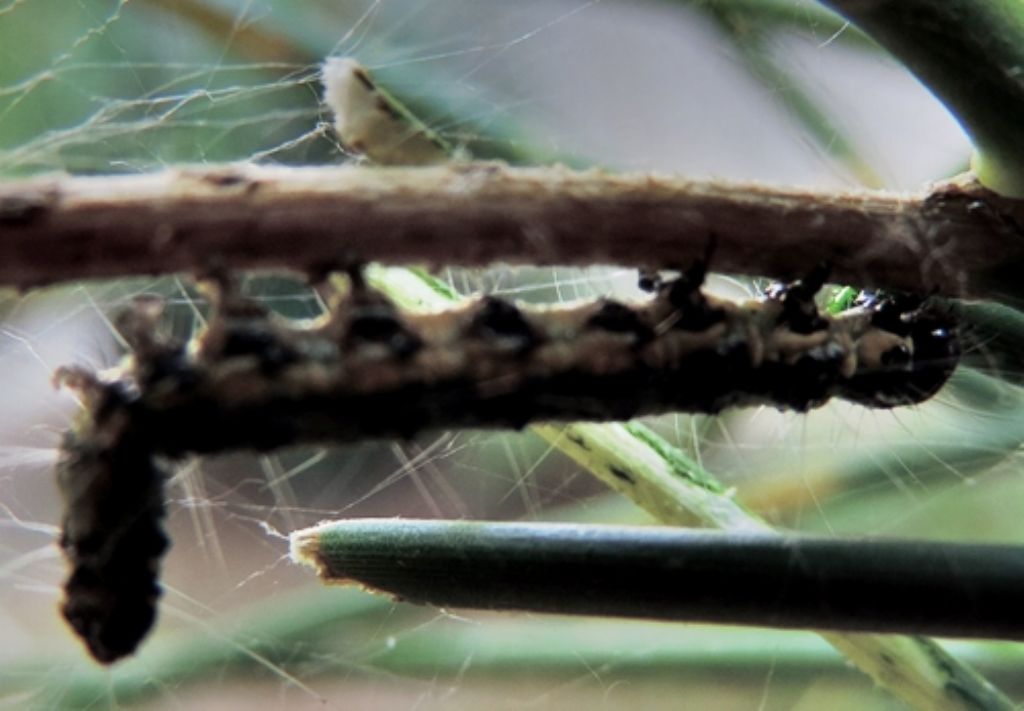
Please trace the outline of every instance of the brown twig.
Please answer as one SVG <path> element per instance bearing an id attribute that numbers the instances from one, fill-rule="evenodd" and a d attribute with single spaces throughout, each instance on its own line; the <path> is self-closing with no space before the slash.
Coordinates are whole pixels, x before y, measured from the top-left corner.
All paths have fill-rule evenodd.
<path id="1" fill-rule="evenodd" d="M 1016 266 L 1024 260 L 1024 203 L 1001 198 L 971 183 L 950 183 L 913 195 L 878 192 L 828 193 L 742 184 L 696 182 L 677 177 L 546 168 L 511 168 L 500 164 L 470 163 L 426 168 L 311 167 L 297 168 L 239 165 L 177 169 L 147 175 L 44 178 L 0 184 L 0 282 L 25 287 L 75 279 L 186 271 L 220 265 L 236 269 L 283 268 L 317 273 L 355 260 L 476 266 L 497 263 L 682 267 L 702 258 L 712 242 L 714 270 L 792 279 L 826 262 L 832 266 L 832 279 L 844 283 L 955 296 L 992 296 L 1015 288 Z"/>

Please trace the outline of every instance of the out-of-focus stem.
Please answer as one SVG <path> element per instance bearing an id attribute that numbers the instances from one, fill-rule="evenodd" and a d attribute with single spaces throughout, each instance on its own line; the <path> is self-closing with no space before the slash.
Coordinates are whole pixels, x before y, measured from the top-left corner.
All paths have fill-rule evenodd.
<path id="1" fill-rule="evenodd" d="M 771 91 L 776 93 L 776 99 L 802 128 L 807 136 L 816 142 L 818 148 L 843 165 L 864 187 L 879 188 L 885 183 L 868 161 L 859 154 L 852 139 L 812 97 L 800 87 L 795 77 L 788 74 L 775 60 L 764 36 L 764 25 L 756 14 L 752 15 L 749 8 L 722 3 L 711 3 L 705 11 L 713 18 L 732 42 L 734 50 L 742 60 L 750 73 Z M 841 23 L 841 18 L 831 17 L 834 22 Z M 785 91 L 779 91 L 779 87 L 785 87 Z"/>
<path id="2" fill-rule="evenodd" d="M 293 560 L 314 567 L 324 582 L 349 582 L 404 600 L 437 606 L 601 615 L 734 624 L 1015 639 L 1024 639 L 1024 610 L 1015 602 L 1024 596 L 1024 547 L 960 544 L 904 540 L 818 538 L 762 533 L 741 535 L 671 528 L 591 525 L 378 519 L 352 519 L 326 523 L 291 534 Z"/>
<path id="3" fill-rule="evenodd" d="M 1014 0 L 821 0 L 823 4 L 843 14 L 905 64 L 957 117 L 974 142 L 976 149 L 974 166 L 981 183 L 1006 196 L 1024 197 L 1024 29 L 1024 3 Z"/>

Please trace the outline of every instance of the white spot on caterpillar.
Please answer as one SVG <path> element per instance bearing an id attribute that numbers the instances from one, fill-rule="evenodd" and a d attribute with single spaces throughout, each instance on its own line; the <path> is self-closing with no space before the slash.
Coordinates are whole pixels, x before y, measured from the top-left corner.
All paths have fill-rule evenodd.
<path id="1" fill-rule="evenodd" d="M 324 100 L 336 116 L 334 125 L 339 138 L 346 147 L 381 165 L 428 165 L 446 162 L 452 159 L 453 148 L 374 82 L 368 70 L 350 57 L 330 57 L 324 63 L 321 76 L 324 89 Z"/>
<path id="2" fill-rule="evenodd" d="M 903 349 L 907 354 L 908 360 L 913 351 L 912 340 L 884 331 L 875 330 L 863 334 L 858 341 L 856 350 L 858 362 L 872 368 L 883 368 L 886 354 L 898 349 Z M 908 363 L 906 370 L 911 369 Z"/>

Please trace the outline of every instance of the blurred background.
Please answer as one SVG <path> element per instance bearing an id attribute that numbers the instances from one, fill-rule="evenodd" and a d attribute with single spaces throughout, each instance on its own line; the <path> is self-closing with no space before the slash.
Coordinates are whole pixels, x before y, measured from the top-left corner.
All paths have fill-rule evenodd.
<path id="1" fill-rule="evenodd" d="M 518 0 L 222 0 L 0 0 L 0 178 L 50 173 L 131 173 L 175 164 L 244 161 L 300 165 L 346 162 L 319 97 L 318 64 L 328 55 L 354 55 L 434 129 L 477 156 L 528 164 L 563 163 L 825 188 L 881 187 L 907 191 L 966 169 L 970 147 L 956 123 L 922 87 L 869 41 L 812 2 L 781 0 Z M 125 352 L 109 318 L 140 292 L 162 295 L 183 338 L 202 326 L 208 308 L 185 277 L 65 285 L 0 299 L 0 703 L 11 708 L 419 708 L 714 708 L 729 709 L 898 708 L 898 704 L 811 633 L 419 609 L 321 586 L 287 559 L 287 533 L 330 517 L 373 516 L 648 522 L 644 515 L 531 434 L 437 433 L 404 443 L 369 443 L 338 449 L 296 449 L 265 457 L 239 454 L 181 462 L 170 486 L 169 529 L 175 544 L 166 561 L 159 626 L 136 657 L 105 671 L 90 660 L 57 613 L 65 567 L 54 542 L 60 510 L 52 472 L 58 441 L 77 411 L 71 396 L 53 391 L 49 378 L 59 365 L 115 366 Z M 952 540 L 1020 541 L 1024 489 L 1016 453 L 1024 431 L 1024 402 L 1005 367 L 963 370 L 939 397 L 923 406 L 882 413 L 839 404 L 803 416 L 750 409 L 715 417 L 667 416 L 650 424 L 737 491 L 737 497 L 780 527 L 836 534 L 911 535 Z M 612 269 L 495 269 L 443 272 L 460 292 L 486 291 L 542 303 L 602 294 L 635 295 L 635 273 Z M 315 317 L 320 303 L 298 280 L 278 275 L 252 275 L 244 287 L 290 318 Z M 1016 645 L 953 643 L 949 648 L 1024 699 Z M 712 287 L 739 299 L 757 293 L 761 282 L 717 276 Z"/>

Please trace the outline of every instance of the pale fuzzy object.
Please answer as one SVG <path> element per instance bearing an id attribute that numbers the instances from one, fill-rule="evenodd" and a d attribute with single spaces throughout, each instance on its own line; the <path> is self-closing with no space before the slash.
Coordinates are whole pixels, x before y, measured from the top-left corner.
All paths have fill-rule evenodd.
<path id="1" fill-rule="evenodd" d="M 343 145 L 380 165 L 426 165 L 444 163 L 451 159 L 452 150 L 444 141 L 395 100 L 377 86 L 366 68 L 353 59 L 346 57 L 330 57 L 324 63 L 321 76 L 324 89 L 324 100 L 334 113 L 334 127 Z"/>

